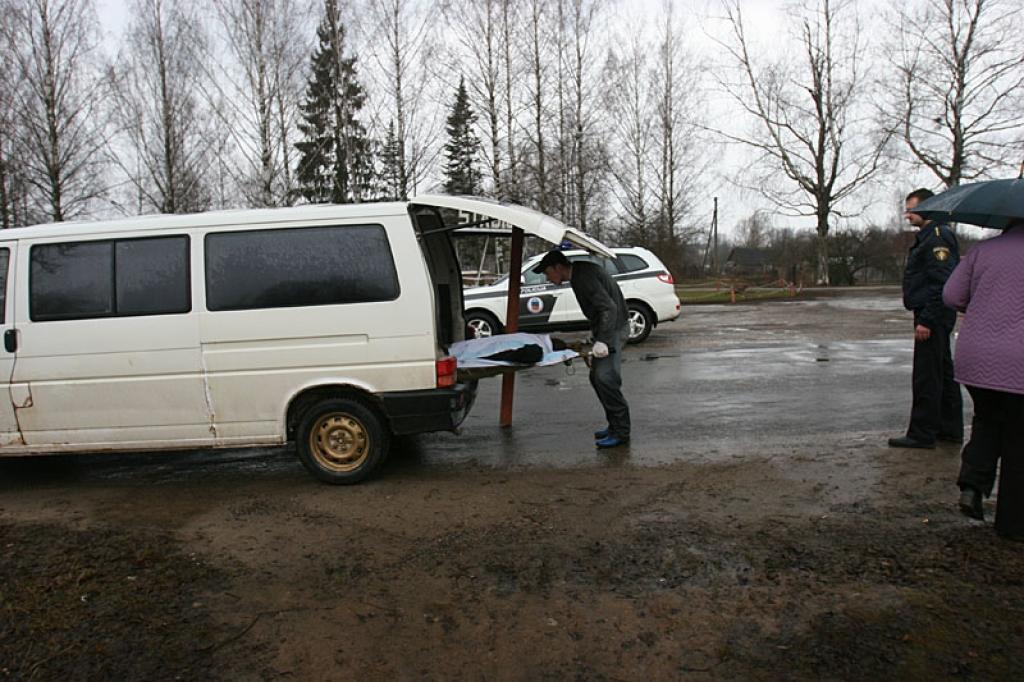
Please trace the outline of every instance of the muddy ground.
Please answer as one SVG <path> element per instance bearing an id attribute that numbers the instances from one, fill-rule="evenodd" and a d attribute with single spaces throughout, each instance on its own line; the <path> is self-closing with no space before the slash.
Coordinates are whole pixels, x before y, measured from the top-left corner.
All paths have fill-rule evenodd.
<path id="1" fill-rule="evenodd" d="M 514 428 L 496 427 L 496 386 L 486 386 L 464 432 L 401 440 L 377 479 L 353 488 L 333 488 L 313 483 L 288 450 L 35 459 L 0 462 L 0 679 L 429 679 L 462 680 L 833 679 L 1021 679 L 1024 671 L 1024 545 L 997 540 L 987 524 L 964 519 L 955 508 L 958 448 L 905 452 L 884 447 L 885 438 L 903 429 L 909 402 L 909 323 L 891 292 L 872 296 L 694 309 L 627 353 L 624 372 L 636 430 L 630 449 L 596 453 L 588 439 L 600 416 L 584 375 L 555 368 L 520 375 Z"/>

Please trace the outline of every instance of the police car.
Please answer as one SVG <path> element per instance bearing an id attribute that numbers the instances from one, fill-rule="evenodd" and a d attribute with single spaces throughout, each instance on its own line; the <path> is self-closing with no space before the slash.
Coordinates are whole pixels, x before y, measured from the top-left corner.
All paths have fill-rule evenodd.
<path id="1" fill-rule="evenodd" d="M 658 258 L 649 250 L 638 247 L 614 248 L 615 259 L 600 258 L 581 250 L 565 250 L 565 255 L 570 261 L 587 260 L 600 264 L 619 285 L 628 306 L 630 343 L 641 343 L 658 323 L 676 319 L 680 313 L 680 303 L 675 291 L 673 277 Z M 531 272 L 544 254 L 540 254 L 527 260 L 523 266 L 519 313 L 519 327 L 523 332 L 588 330 L 589 325 L 569 284 L 557 285 L 549 284 L 544 275 Z M 508 280 L 507 276 L 490 285 L 465 289 L 464 295 L 467 327 L 476 338 L 484 338 L 502 332 L 506 316 Z"/>

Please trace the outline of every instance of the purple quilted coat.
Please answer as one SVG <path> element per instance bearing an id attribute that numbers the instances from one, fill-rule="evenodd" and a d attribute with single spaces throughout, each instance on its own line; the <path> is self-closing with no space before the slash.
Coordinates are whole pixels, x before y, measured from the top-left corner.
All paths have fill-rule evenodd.
<path id="1" fill-rule="evenodd" d="M 943 298 L 946 305 L 965 313 L 957 340 L 954 365 L 956 380 L 962 384 L 1024 395 L 1024 226 L 1016 226 L 998 236 L 975 245 L 954 270 L 944 287 Z"/>

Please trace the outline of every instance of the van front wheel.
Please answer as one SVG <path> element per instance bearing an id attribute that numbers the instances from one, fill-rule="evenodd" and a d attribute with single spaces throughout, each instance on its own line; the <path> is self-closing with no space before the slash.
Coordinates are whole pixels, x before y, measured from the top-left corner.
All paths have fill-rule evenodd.
<path id="1" fill-rule="evenodd" d="M 350 484 L 362 481 L 374 472 L 384 460 L 389 446 L 390 434 L 378 413 L 360 400 L 349 398 L 329 398 L 316 403 L 307 410 L 298 427 L 296 438 L 298 454 L 305 468 L 320 481 L 332 484 Z"/>

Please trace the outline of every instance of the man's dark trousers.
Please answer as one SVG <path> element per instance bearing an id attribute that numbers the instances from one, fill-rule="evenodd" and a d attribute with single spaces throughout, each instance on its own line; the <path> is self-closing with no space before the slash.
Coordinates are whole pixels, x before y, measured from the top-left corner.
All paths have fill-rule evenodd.
<path id="1" fill-rule="evenodd" d="M 627 333 L 623 332 L 619 334 L 614 344 L 609 344 L 609 357 L 592 359 L 592 367 L 589 375 L 590 381 L 605 411 L 610 435 L 627 441 L 630 436 L 630 418 L 628 405 L 622 393 L 621 362 Z"/>
<path id="2" fill-rule="evenodd" d="M 915 341 L 912 378 L 913 398 L 910 422 L 907 435 L 911 439 L 925 443 L 933 443 L 938 436 L 955 439 L 963 437 L 962 398 L 959 384 L 955 383 L 952 357 L 950 349 L 950 334 L 952 329 L 937 324 L 926 341 Z"/>

